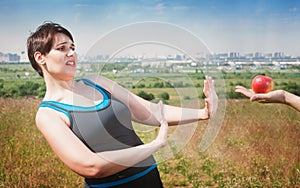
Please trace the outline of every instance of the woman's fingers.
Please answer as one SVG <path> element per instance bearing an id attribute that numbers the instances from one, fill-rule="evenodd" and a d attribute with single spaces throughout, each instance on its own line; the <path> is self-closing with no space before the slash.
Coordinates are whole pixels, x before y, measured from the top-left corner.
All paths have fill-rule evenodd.
<path id="1" fill-rule="evenodd" d="M 157 138 L 160 143 L 161 147 L 164 147 L 167 143 L 168 124 L 165 118 L 164 110 L 164 106 L 161 100 L 158 104 L 160 116 L 160 121 L 159 119 L 161 126 L 160 124 L 160 128 Z"/>
<path id="2" fill-rule="evenodd" d="M 236 86 L 235 88 L 235 92 L 237 92 L 242 94 L 249 98 L 251 98 L 254 94 L 254 92 L 250 89 L 248 89 L 242 86 Z"/>
<path id="3" fill-rule="evenodd" d="M 213 115 L 217 110 L 218 104 L 218 97 L 215 90 L 214 81 L 211 77 L 206 77 L 206 79 L 204 81 L 204 86 L 203 91 L 206 97 L 205 102 L 205 108 L 207 108 L 209 117 Z"/>

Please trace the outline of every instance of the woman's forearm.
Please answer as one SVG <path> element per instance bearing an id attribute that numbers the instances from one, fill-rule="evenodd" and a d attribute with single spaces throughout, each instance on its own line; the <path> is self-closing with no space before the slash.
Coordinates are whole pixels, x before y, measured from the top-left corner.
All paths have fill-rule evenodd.
<path id="1" fill-rule="evenodd" d="M 285 104 L 289 105 L 299 111 L 300 111 L 300 97 L 286 91 L 284 92 Z"/>
<path id="2" fill-rule="evenodd" d="M 98 156 L 101 160 L 98 168 L 100 169 L 96 177 L 104 177 L 115 174 L 132 166 L 142 161 L 150 156 L 160 149 L 163 146 L 157 143 L 158 142 L 153 141 L 153 142 L 146 144 L 124 149 L 112 151 L 108 151 L 97 153 L 97 158 Z M 105 163 L 102 162 L 105 161 Z M 97 168 L 97 166 L 94 167 Z"/>
<path id="3" fill-rule="evenodd" d="M 171 125 L 175 125 L 189 123 L 194 122 L 200 120 L 204 120 L 209 118 L 208 115 L 207 109 L 203 108 L 203 109 L 182 108 L 168 105 L 164 105 L 165 111 L 165 115 L 166 119 L 170 126 Z"/>
<path id="4" fill-rule="evenodd" d="M 163 107 L 165 112 L 165 116 L 166 120 L 169 125 L 176 125 L 194 122 L 200 120 L 204 120 L 209 118 L 207 108 L 199 109 L 187 108 L 183 108 L 164 104 Z M 154 103 L 150 103 L 149 101 L 143 101 L 142 100 L 141 105 L 136 105 L 132 102 L 130 106 L 131 107 L 133 115 L 133 121 L 149 125 L 159 126 L 159 121 L 157 121 L 157 113 L 159 110 L 159 105 Z"/>

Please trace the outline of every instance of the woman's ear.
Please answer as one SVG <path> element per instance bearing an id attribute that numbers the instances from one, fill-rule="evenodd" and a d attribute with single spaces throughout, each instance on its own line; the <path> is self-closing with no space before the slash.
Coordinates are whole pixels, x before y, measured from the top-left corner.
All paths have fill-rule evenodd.
<path id="1" fill-rule="evenodd" d="M 44 65 L 46 62 L 43 54 L 40 54 L 42 53 L 38 51 L 34 53 L 34 57 L 36 62 L 41 65 Z"/>

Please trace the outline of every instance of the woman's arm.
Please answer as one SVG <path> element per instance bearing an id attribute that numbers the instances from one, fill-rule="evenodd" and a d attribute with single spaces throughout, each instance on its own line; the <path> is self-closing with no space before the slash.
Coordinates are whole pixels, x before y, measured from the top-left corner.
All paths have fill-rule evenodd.
<path id="1" fill-rule="evenodd" d="M 208 119 L 216 112 L 218 104 L 218 97 L 216 94 L 214 87 L 214 82 L 211 77 L 207 77 L 204 81 L 204 86 L 203 90 L 205 97 L 206 95 L 205 103 L 205 107 L 202 109 L 184 108 L 167 105 L 164 105 L 166 113 L 166 118 L 169 124 L 174 125 L 182 124 Z"/>
<path id="2" fill-rule="evenodd" d="M 285 102 L 288 106 L 289 105 L 294 108 L 300 112 L 300 97 L 286 91 L 284 91 L 284 94 Z"/>
<path id="3" fill-rule="evenodd" d="M 159 121 L 161 124 L 160 130 L 156 139 L 149 143 L 126 149 L 113 151 L 109 151 L 97 153 L 94 153 L 85 146 L 74 134 L 67 125 L 59 113 L 51 109 L 39 109 L 36 118 L 37 127 L 42 133 L 56 154 L 70 169 L 82 176 L 87 177 L 105 177 L 121 171 L 147 158 L 161 148 L 166 145 L 168 126 L 163 116 L 163 112 L 162 103 L 160 105 L 160 117 Z"/>
<path id="4" fill-rule="evenodd" d="M 159 125 L 156 116 L 159 108 L 157 104 L 150 102 L 132 93 L 126 89 L 122 87 L 115 82 L 103 77 L 97 76 L 98 77 L 89 78 L 103 87 L 108 90 L 117 98 L 126 104 L 130 108 L 132 115 L 133 120 L 140 123 L 151 125 Z M 184 108 L 167 105 L 164 105 L 165 117 L 169 125 L 175 125 L 197 121 L 207 119 L 216 112 L 218 103 L 218 98 L 215 91 L 214 86 L 214 81 L 209 77 L 207 77 L 204 82 L 204 86 L 203 90 L 206 97 L 205 102 L 205 108 L 201 109 Z"/>
<path id="5" fill-rule="evenodd" d="M 256 101 L 262 103 L 280 103 L 288 105 L 294 108 L 299 111 L 300 111 L 300 97 L 288 92 L 284 90 L 276 90 L 263 94 L 256 94 L 250 89 L 248 89 L 242 86 L 236 86 L 236 90 L 235 91 L 240 93 L 244 95 L 249 98 L 250 98 L 250 101 Z"/>

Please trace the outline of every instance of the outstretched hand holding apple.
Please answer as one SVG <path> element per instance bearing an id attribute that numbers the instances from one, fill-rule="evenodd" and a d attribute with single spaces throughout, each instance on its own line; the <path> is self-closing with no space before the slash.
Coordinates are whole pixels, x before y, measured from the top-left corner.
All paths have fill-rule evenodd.
<path id="1" fill-rule="evenodd" d="M 241 93 L 242 94 L 251 99 L 249 100 L 251 101 L 255 101 L 263 103 L 283 103 L 285 102 L 284 95 L 284 91 L 282 90 L 277 90 L 266 93 L 255 93 L 252 89 L 248 89 L 242 86 L 236 86 L 235 92 Z"/>
<path id="2" fill-rule="evenodd" d="M 284 95 L 284 91 L 282 90 L 271 91 L 273 88 L 273 79 L 267 76 L 259 75 L 255 77 L 254 77 L 251 84 L 252 88 L 253 89 L 248 89 L 242 86 L 236 86 L 236 90 L 235 91 L 244 95 L 248 97 L 252 101 L 257 101 L 263 103 L 283 103 L 285 102 Z"/>
<path id="3" fill-rule="evenodd" d="M 236 86 L 235 91 L 244 95 L 249 98 L 250 98 L 250 101 L 256 101 L 262 103 L 280 103 L 288 105 L 294 108 L 299 111 L 300 111 L 300 97 L 288 92 L 284 90 L 279 90 L 269 91 L 273 89 L 273 83 L 272 79 L 268 77 L 267 79 L 264 78 L 260 80 L 255 77 L 252 81 L 252 89 L 248 89 L 242 86 Z M 261 83 L 263 82 L 268 82 L 266 83 Z"/>

